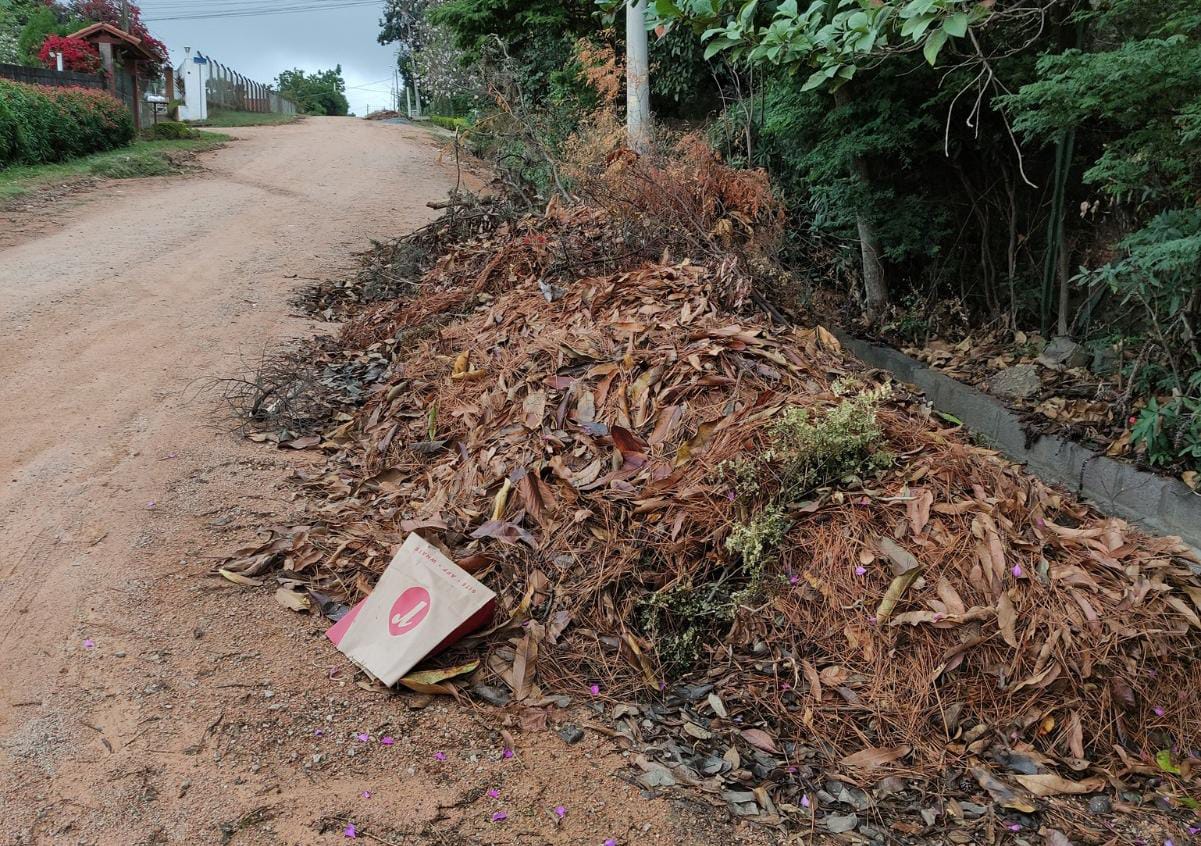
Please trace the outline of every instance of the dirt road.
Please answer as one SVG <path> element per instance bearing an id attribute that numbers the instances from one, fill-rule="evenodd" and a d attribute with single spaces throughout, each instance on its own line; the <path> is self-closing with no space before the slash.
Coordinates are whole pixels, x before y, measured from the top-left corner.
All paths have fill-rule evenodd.
<path id="1" fill-rule="evenodd" d="M 426 201 L 442 196 L 454 177 L 421 130 L 345 119 L 310 119 L 296 125 L 236 131 L 238 141 L 203 158 L 205 173 L 124 183 L 55 205 L 41 226 L 0 248 L 0 775 L 0 844 L 341 843 L 354 822 L 360 840 L 395 843 L 729 843 L 763 836 L 722 825 L 708 804 L 644 799 L 618 775 L 627 760 L 596 731 L 570 749 L 552 731 L 519 736 L 515 757 L 503 757 L 499 712 L 360 690 L 349 667 L 323 639 L 321 621 L 286 611 L 262 591 L 246 591 L 211 575 L 215 561 L 267 522 L 300 518 L 284 473 L 301 458 L 236 439 L 205 386 L 216 378 L 239 375 L 265 351 L 316 328 L 293 314 L 287 302 L 304 278 L 338 275 L 369 238 L 392 236 L 429 218 Z"/>

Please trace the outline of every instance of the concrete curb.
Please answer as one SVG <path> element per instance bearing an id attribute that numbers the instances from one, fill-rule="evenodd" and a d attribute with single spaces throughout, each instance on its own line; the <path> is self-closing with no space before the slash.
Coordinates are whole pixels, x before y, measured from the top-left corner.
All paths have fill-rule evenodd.
<path id="1" fill-rule="evenodd" d="M 1201 550 L 1201 497 L 1178 479 L 1153 474 L 1095 452 L 1073 442 L 1049 434 L 1038 437 L 1029 445 L 1018 416 L 992 397 L 943 374 L 894 349 L 853 338 L 840 331 L 833 332 L 846 349 L 867 365 L 891 372 L 898 380 L 918 387 L 935 408 L 957 418 L 1014 461 L 1022 464 L 1045 481 L 1063 486 L 1109 515 L 1124 518 L 1157 534 L 1176 535 L 1193 548 Z"/>

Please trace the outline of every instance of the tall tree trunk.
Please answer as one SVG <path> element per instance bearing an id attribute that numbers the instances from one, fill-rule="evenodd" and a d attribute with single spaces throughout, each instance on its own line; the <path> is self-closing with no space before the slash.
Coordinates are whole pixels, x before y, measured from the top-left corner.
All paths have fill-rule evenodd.
<path id="1" fill-rule="evenodd" d="M 874 224 L 862 208 L 857 208 L 856 213 L 856 223 L 861 249 L 865 310 L 867 318 L 874 323 L 881 317 L 889 302 L 887 284 L 882 263 L 878 236 Z M 866 186 L 870 186 L 870 173 L 866 159 L 856 154 L 851 161 L 852 173 Z M 834 93 L 835 101 L 838 106 L 844 106 L 850 102 L 845 84 Z"/>
<path id="2" fill-rule="evenodd" d="M 626 19 L 627 133 L 630 148 L 641 155 L 649 151 L 651 118 L 650 111 L 648 45 L 646 26 L 646 16 L 647 0 L 627 0 Z"/>

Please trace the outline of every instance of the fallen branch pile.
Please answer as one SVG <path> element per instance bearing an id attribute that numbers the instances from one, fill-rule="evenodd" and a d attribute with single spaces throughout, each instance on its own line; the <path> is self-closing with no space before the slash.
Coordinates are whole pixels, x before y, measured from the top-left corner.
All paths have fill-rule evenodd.
<path id="1" fill-rule="evenodd" d="M 652 262 L 622 255 L 598 209 L 552 207 L 546 215 L 511 221 L 466 238 L 402 295 L 362 311 L 343 333 L 342 344 L 389 360 L 371 397 L 349 420 L 324 432 L 327 468 L 303 483 L 316 500 L 310 525 L 279 530 L 227 566 L 234 573 L 299 581 L 325 602 L 353 603 L 366 594 L 406 533 L 419 530 L 500 594 L 506 615 L 489 637 L 480 681 L 506 684 L 516 709 L 532 710 L 552 691 L 673 705 L 671 771 L 726 793 L 738 813 L 801 815 L 821 774 L 942 776 L 945 789 L 967 774 L 1008 813 L 1032 813 L 1038 797 L 1094 791 L 1134 774 L 1169 780 L 1158 789 L 1169 795 L 1197 762 L 1201 564 L 1174 539 L 1147 537 L 1066 497 L 931 417 L 920 404 L 877 383 L 822 329 L 783 329 L 724 305 L 748 287 L 737 262 Z M 637 707 L 624 712 L 627 737 L 645 739 Z"/>

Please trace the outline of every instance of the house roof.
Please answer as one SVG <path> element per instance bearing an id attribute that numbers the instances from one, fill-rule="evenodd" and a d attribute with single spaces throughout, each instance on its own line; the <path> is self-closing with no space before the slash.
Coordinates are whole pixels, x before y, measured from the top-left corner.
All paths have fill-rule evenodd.
<path id="1" fill-rule="evenodd" d="M 68 37 L 92 41 L 97 43 L 101 42 L 116 43 L 139 58 L 156 61 L 156 57 L 143 44 L 141 39 L 111 24 L 101 22 L 90 25 L 73 33 Z"/>

